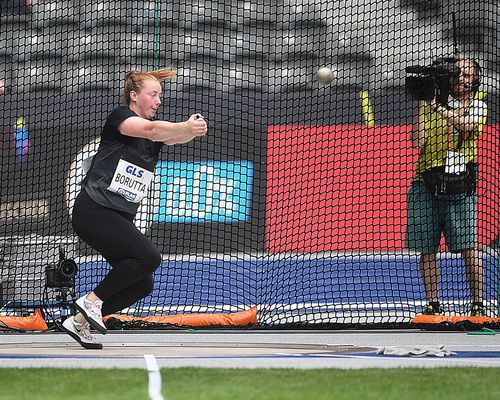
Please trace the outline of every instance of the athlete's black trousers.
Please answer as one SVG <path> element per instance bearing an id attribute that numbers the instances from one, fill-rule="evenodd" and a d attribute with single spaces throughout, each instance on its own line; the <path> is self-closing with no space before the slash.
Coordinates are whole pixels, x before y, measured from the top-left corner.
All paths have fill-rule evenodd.
<path id="1" fill-rule="evenodd" d="M 161 263 L 161 255 L 157 248 L 137 229 L 133 222 L 134 215 L 104 207 L 93 201 L 83 188 L 75 201 L 72 219 L 73 228 L 79 237 L 103 256 L 113 268 L 107 275 L 95 288 L 94 292 L 103 302 L 102 314 L 107 315 L 122 310 L 148 295 L 153 289 L 153 274 L 155 270 Z"/>

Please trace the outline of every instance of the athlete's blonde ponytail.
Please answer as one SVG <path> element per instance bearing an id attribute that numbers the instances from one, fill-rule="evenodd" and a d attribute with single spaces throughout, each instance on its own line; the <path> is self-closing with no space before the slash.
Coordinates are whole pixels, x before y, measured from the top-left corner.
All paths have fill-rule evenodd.
<path id="1" fill-rule="evenodd" d="M 163 68 L 157 70 L 145 72 L 135 70 L 127 73 L 125 77 L 125 82 L 124 99 L 126 104 L 129 105 L 130 103 L 130 94 L 132 90 L 138 92 L 142 87 L 144 81 L 148 79 L 154 79 L 160 82 L 164 80 L 171 79 L 176 76 L 176 72 L 171 70 L 167 68 Z"/>

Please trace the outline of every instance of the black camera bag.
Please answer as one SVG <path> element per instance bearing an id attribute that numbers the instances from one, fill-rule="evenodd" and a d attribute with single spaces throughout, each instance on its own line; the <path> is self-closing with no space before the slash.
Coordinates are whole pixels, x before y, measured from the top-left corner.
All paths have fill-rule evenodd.
<path id="1" fill-rule="evenodd" d="M 459 174 L 451 174 L 445 172 L 445 166 L 435 167 L 427 171 L 422 174 L 425 185 L 429 192 L 439 199 L 452 200 L 459 200 L 465 195 L 469 195 L 474 194 L 476 190 L 477 172 L 477 164 L 474 162 L 470 162 L 466 164 L 466 170 Z"/>

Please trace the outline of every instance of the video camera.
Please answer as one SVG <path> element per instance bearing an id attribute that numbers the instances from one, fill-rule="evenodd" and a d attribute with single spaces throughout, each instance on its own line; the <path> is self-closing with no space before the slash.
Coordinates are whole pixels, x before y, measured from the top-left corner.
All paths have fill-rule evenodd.
<path id="1" fill-rule="evenodd" d="M 406 77 L 405 81 L 406 93 L 416 100 L 431 100 L 436 97 L 438 104 L 446 104 L 450 90 L 450 80 L 451 78 L 460 76 L 460 68 L 456 63 L 456 58 L 451 57 L 447 58 L 440 58 L 433 61 L 431 65 L 427 66 L 414 65 L 405 68 L 405 72 L 412 75 Z"/>

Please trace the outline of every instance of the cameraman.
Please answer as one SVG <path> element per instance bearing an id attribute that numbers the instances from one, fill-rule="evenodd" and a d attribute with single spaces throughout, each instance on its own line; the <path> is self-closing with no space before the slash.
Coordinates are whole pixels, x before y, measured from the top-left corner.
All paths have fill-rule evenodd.
<path id="1" fill-rule="evenodd" d="M 476 210 L 477 198 L 475 194 L 476 170 L 474 162 L 477 153 L 476 142 L 486 118 L 487 111 L 485 103 L 475 97 L 479 87 L 480 77 L 480 68 L 476 60 L 465 58 L 454 61 L 460 72 L 449 78 L 449 93 L 447 100 L 438 102 L 435 97 L 431 101 L 419 100 L 417 114 L 412 125 L 411 138 L 412 146 L 420 151 L 412 183 L 408 193 L 408 218 L 406 236 L 406 244 L 409 249 L 421 253 L 420 262 L 420 269 L 428 302 L 423 311 L 426 315 L 442 315 L 443 311 L 438 298 L 439 273 L 436 257 L 442 234 L 445 238 L 448 250 L 454 253 L 460 253 L 467 270 L 467 278 L 472 296 L 471 316 L 485 315 L 483 304 L 483 270 L 481 253 L 477 250 L 476 235 Z M 445 193 L 438 193 L 439 184 L 434 191 L 432 179 L 445 172 L 454 179 L 462 178 L 474 182 L 461 192 L 463 184 L 449 196 Z"/>

